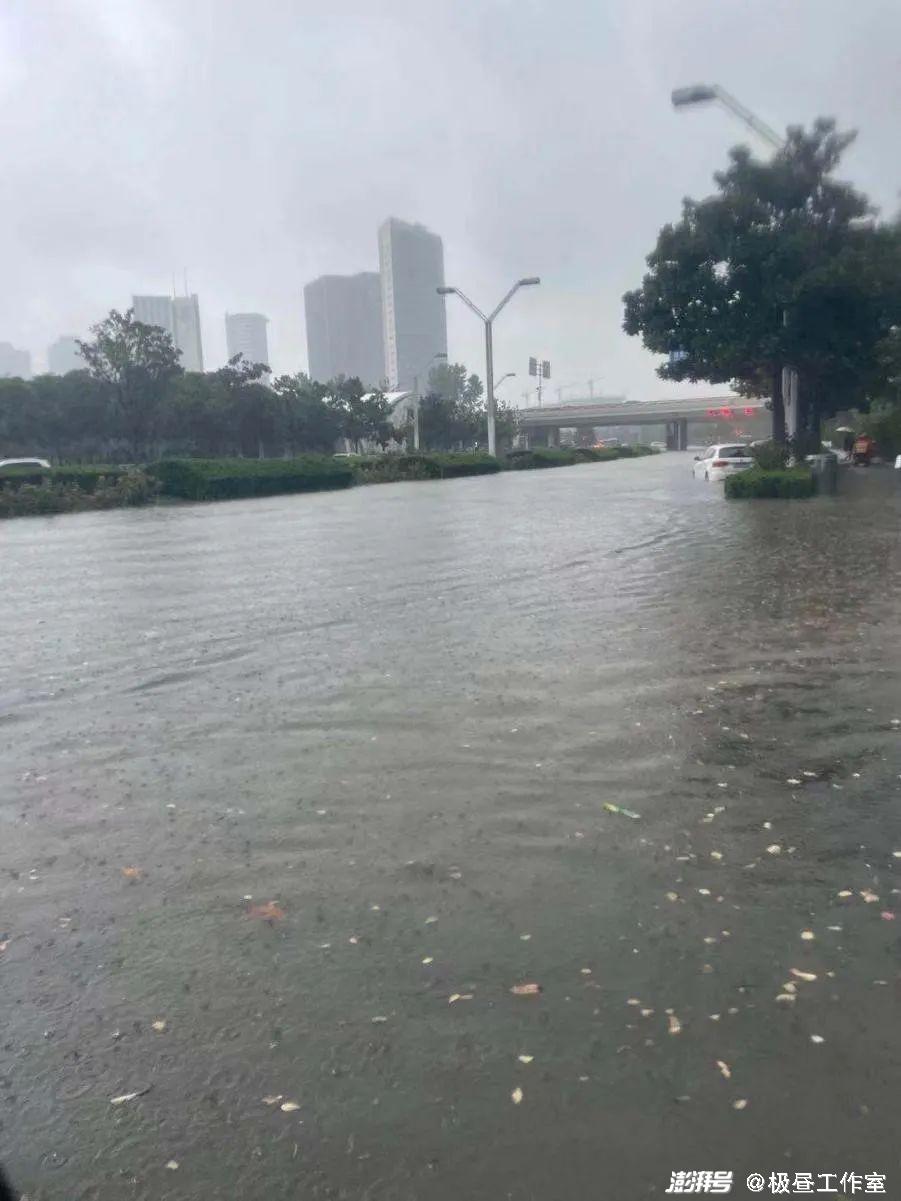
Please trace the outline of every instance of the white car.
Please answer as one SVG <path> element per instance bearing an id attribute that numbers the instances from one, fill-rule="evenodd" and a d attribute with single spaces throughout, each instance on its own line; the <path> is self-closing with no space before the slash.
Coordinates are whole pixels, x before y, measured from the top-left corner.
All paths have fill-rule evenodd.
<path id="1" fill-rule="evenodd" d="M 49 469 L 50 465 L 46 460 L 35 458 L 11 458 L 0 460 L 0 469 L 10 467 L 23 467 L 27 468 L 31 467 L 43 469 Z"/>
<path id="2" fill-rule="evenodd" d="M 745 470 L 754 465 L 754 459 L 748 446 L 741 444 L 723 444 L 712 446 L 694 459 L 693 470 L 694 478 L 709 481 L 719 481 L 738 471 Z"/>

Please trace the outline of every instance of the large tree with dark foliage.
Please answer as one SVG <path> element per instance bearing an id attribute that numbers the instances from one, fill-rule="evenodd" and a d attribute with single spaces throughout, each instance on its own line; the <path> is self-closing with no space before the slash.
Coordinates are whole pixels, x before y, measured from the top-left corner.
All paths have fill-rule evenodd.
<path id="1" fill-rule="evenodd" d="M 156 437 L 163 405 L 170 382 L 182 371 L 178 361 L 180 353 L 174 346 L 171 336 L 161 328 L 143 323 L 135 319 L 133 310 L 129 309 L 123 314 L 113 309 L 106 319 L 93 327 L 91 340 L 79 343 L 79 349 L 92 376 L 111 390 L 123 434 L 135 460 L 141 458 Z"/>
<path id="2" fill-rule="evenodd" d="M 756 160 L 745 146 L 731 150 L 729 168 L 715 176 L 718 192 L 704 201 L 684 200 L 681 221 L 662 228 L 641 287 L 625 295 L 625 332 L 641 336 L 648 350 L 672 356 L 657 372 L 664 379 L 733 383 L 743 394 L 773 395 L 774 437 L 782 438 L 781 371 L 789 364 L 799 372 L 803 428 L 816 435 L 821 419 L 842 408 L 863 404 L 883 381 L 881 347 L 901 315 L 901 239 L 897 225 L 878 225 L 865 195 L 833 175 L 854 134 L 836 132 L 834 121 L 820 119 L 809 132 L 799 127 L 788 128 L 786 145 L 768 161 Z"/>

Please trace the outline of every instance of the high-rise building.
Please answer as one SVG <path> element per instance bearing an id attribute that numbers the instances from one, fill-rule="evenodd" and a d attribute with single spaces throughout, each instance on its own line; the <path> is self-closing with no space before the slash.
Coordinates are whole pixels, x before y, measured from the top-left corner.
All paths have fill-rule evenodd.
<path id="1" fill-rule="evenodd" d="M 264 364 L 269 368 L 269 355 L 267 333 L 268 318 L 258 313 L 238 313 L 225 315 L 227 350 L 229 360 L 240 353 L 246 362 Z"/>
<path id="2" fill-rule="evenodd" d="M 309 373 L 312 379 L 324 382 L 341 375 L 359 378 L 366 387 L 377 387 L 384 379 L 384 358 L 382 342 L 381 287 L 379 275 L 373 271 L 348 276 L 328 275 L 320 277 L 305 286 L 304 297 Z"/>
<path id="3" fill-rule="evenodd" d="M 173 312 L 174 340 L 181 353 L 180 364 L 186 371 L 203 372 L 203 364 L 202 341 L 198 298 L 195 293 L 189 296 L 177 297 L 172 299 Z"/>
<path id="4" fill-rule="evenodd" d="M 0 378 L 20 378 L 27 379 L 31 378 L 31 356 L 28 351 L 18 349 L 7 342 L 0 342 Z"/>
<path id="5" fill-rule="evenodd" d="M 71 371 L 84 369 L 87 365 L 79 352 L 77 339 L 72 336 L 62 335 L 48 348 L 47 357 L 49 374 L 64 375 Z"/>
<path id="6" fill-rule="evenodd" d="M 384 335 L 385 374 L 392 389 L 408 389 L 413 387 L 415 377 L 423 373 L 436 355 L 447 353 L 447 339 L 445 301 L 435 290 L 444 284 L 443 244 L 440 237 L 419 224 L 413 224 L 389 217 L 379 228 L 379 251 Z"/>
<path id="7" fill-rule="evenodd" d="M 146 324 L 161 327 L 170 334 L 177 349 L 181 351 L 180 364 L 186 371 L 203 371 L 202 345 L 198 297 L 195 293 L 184 297 L 150 296 L 133 296 L 132 305 L 136 319 Z"/>

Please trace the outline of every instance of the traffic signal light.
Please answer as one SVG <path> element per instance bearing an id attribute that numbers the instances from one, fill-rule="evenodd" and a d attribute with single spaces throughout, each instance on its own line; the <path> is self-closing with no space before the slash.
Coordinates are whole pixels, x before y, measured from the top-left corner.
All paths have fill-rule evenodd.
<path id="1" fill-rule="evenodd" d="M 538 372 L 537 367 L 537 359 L 534 357 L 529 357 L 529 367 L 528 374 L 531 376 L 537 376 Z"/>

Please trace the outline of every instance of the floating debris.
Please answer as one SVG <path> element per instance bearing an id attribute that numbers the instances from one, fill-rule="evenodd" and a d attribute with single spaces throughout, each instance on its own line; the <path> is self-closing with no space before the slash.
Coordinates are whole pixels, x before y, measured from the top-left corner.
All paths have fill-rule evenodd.
<path id="1" fill-rule="evenodd" d="M 722 1075 L 726 1080 L 730 1079 L 732 1074 L 731 1069 L 725 1061 L 717 1060 L 716 1065 Z"/>
<path id="2" fill-rule="evenodd" d="M 626 1003 L 630 1006 L 640 1006 L 641 1002 L 638 998 L 628 998 Z"/>
<path id="3" fill-rule="evenodd" d="M 797 778 L 788 778 L 786 781 L 787 784 L 794 786 L 801 784 L 801 780 Z"/>
<path id="4" fill-rule="evenodd" d="M 524 933 L 519 936 L 521 941 L 530 941 L 532 937 L 530 933 Z"/>
<path id="5" fill-rule="evenodd" d="M 602 807 L 608 812 L 626 817 L 633 820 L 640 820 L 640 814 L 628 809 L 609 802 L 605 802 Z"/>
<path id="6" fill-rule="evenodd" d="M 853 894 L 852 890 L 845 889 L 838 892 L 837 896 L 842 899 L 846 899 L 852 896 Z"/>
<path id="7" fill-rule="evenodd" d="M 523 1091 L 520 1087 L 516 1087 L 511 1093 L 511 1100 L 514 1105 L 519 1105 L 523 1099 Z"/>
<path id="8" fill-rule="evenodd" d="M 865 903 L 875 903 L 879 901 L 879 897 L 873 890 L 865 889 L 859 892 L 860 897 L 864 900 Z"/>
<path id="9" fill-rule="evenodd" d="M 428 965 L 432 964 L 434 960 L 432 956 L 427 956 L 421 960 L 423 965 Z"/>
<path id="10" fill-rule="evenodd" d="M 679 900 L 679 895 L 674 891 L 669 891 L 665 894 L 667 900 L 671 902 L 675 902 Z"/>
<path id="11" fill-rule="evenodd" d="M 810 1041 L 815 1044 L 821 1044 L 825 1042 L 825 1038 L 823 1036 L 816 1034 L 810 1034 Z"/>
<path id="12" fill-rule="evenodd" d="M 775 998 L 776 1002 L 790 1004 L 796 1002 L 796 994 L 792 993 L 785 992 L 777 994 Z"/>
<path id="13" fill-rule="evenodd" d="M 782 845 L 774 843 L 766 847 L 766 852 L 771 855 L 777 855 L 781 854 L 782 850 Z"/>
<path id="14" fill-rule="evenodd" d="M 110 1104 L 117 1106 L 137 1098 L 149 1092 L 152 1086 L 148 1085 L 146 1087 L 110 1098 Z"/>
<path id="15" fill-rule="evenodd" d="M 584 967 L 579 970 L 582 975 L 592 975 L 592 969 Z"/>
<path id="16" fill-rule="evenodd" d="M 674 1014 L 670 1014 L 668 1018 L 668 1030 L 671 1035 L 677 1035 L 681 1033 L 682 1029 L 682 1025 L 678 1017 Z"/>
<path id="17" fill-rule="evenodd" d="M 648 1017 L 652 1016 L 655 1012 L 653 1008 L 640 1008 L 640 1015 L 643 1017 Z"/>
<path id="18" fill-rule="evenodd" d="M 386 1016 L 380 1015 L 376 1015 L 371 1018 L 372 1024 L 380 1024 L 385 1023 L 389 1020 Z"/>
<path id="19" fill-rule="evenodd" d="M 247 916 L 260 919 L 265 920 L 271 923 L 277 920 L 285 918 L 285 910 L 275 901 L 266 902 L 268 903 L 252 906 L 247 911 Z"/>
<path id="20" fill-rule="evenodd" d="M 438 920 L 437 916 L 430 916 L 425 919 L 425 924 L 435 924 Z"/>
<path id="21" fill-rule="evenodd" d="M 357 936 L 353 935 L 348 938 L 349 944 L 353 945 L 357 945 L 359 940 L 358 940 Z"/>
<path id="22" fill-rule="evenodd" d="M 723 855 L 720 851 L 716 851 L 710 851 L 710 858 L 718 861 L 723 859 Z"/>
<path id="23" fill-rule="evenodd" d="M 895 913 L 891 911 L 887 910 L 881 911 L 881 916 L 882 920 L 889 921 L 894 921 L 896 917 Z"/>
<path id="24" fill-rule="evenodd" d="M 300 1107 L 296 1101 L 288 1100 L 283 1102 L 280 1106 L 281 1111 L 287 1113 L 297 1111 Z"/>
<path id="25" fill-rule="evenodd" d="M 120 869 L 122 876 L 127 879 L 136 881 L 142 879 L 144 875 L 144 870 L 136 866 L 125 866 Z"/>
<path id="26" fill-rule="evenodd" d="M 511 987 L 510 991 L 513 995 L 520 996 L 534 996 L 539 995 L 542 991 L 541 985 L 533 982 L 518 984 Z"/>
<path id="27" fill-rule="evenodd" d="M 746 1108 L 748 1103 L 747 1099 L 736 1099 L 732 1104 L 732 1108 L 740 1111 Z"/>
<path id="28" fill-rule="evenodd" d="M 711 891 L 706 888 L 698 888 L 697 891 L 699 895 L 704 896 L 711 896 Z"/>
<path id="29" fill-rule="evenodd" d="M 165 1168 L 168 1170 L 174 1171 L 179 1169 L 179 1162 L 173 1159 L 171 1159 L 165 1164 Z"/>
<path id="30" fill-rule="evenodd" d="M 714 1021 L 721 1021 L 721 1014 L 719 1013 L 709 1014 L 709 1020 Z"/>
<path id="31" fill-rule="evenodd" d="M 448 1004 L 454 1004 L 460 1001 L 470 1001 L 474 998 L 474 994 L 470 993 L 465 994 L 452 994 L 448 1000 Z"/>
<path id="32" fill-rule="evenodd" d="M 270 1106 L 279 1103 L 284 1099 L 282 1094 L 277 1095 L 267 1095 L 261 1099 L 263 1104 Z"/>
<path id="33" fill-rule="evenodd" d="M 896 858 L 901 859 L 901 850 L 896 850 L 892 852 L 894 858 Z"/>
<path id="34" fill-rule="evenodd" d="M 167 1027 L 167 1022 L 163 1019 L 159 1019 L 151 1022 L 151 1027 L 155 1032 L 161 1033 L 165 1031 Z"/>
<path id="35" fill-rule="evenodd" d="M 802 930 L 800 937 L 805 941 L 811 941 L 815 940 L 816 936 L 814 932 L 810 930 Z"/>
<path id="36" fill-rule="evenodd" d="M 520 1063 L 527 1065 L 533 1062 L 534 1057 L 530 1055 L 521 1054 L 516 1057 Z"/>
<path id="37" fill-rule="evenodd" d="M 789 973 L 798 979 L 808 982 L 813 982 L 817 980 L 817 976 L 816 974 L 792 967 Z"/>

